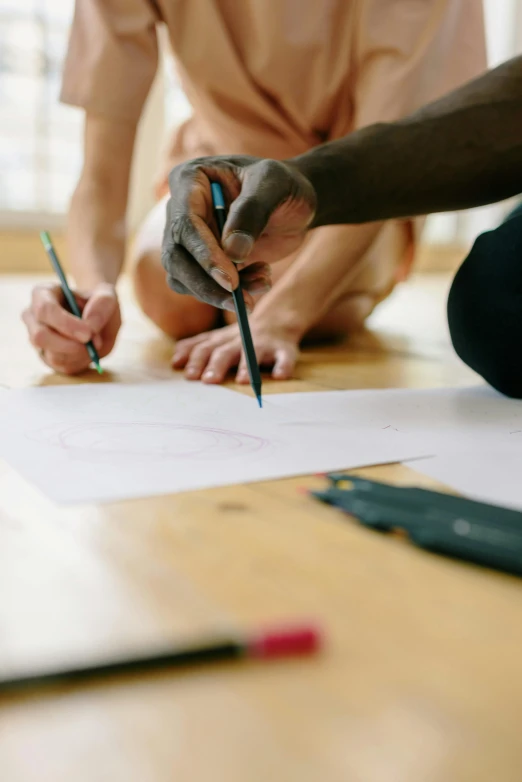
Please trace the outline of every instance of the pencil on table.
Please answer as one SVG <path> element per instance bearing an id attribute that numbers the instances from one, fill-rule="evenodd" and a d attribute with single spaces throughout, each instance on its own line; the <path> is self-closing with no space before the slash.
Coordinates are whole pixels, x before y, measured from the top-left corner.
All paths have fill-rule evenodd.
<path id="1" fill-rule="evenodd" d="M 264 660 L 313 654 L 320 650 L 322 640 L 320 630 L 313 625 L 306 624 L 276 628 L 262 632 L 253 637 L 216 639 L 183 647 L 179 646 L 156 651 L 148 654 L 126 656 L 45 670 L 28 672 L 17 675 L 0 677 L 0 694 L 22 690 L 63 684 L 70 685 L 117 675 L 133 673 L 144 673 L 228 660 L 251 658 Z"/>

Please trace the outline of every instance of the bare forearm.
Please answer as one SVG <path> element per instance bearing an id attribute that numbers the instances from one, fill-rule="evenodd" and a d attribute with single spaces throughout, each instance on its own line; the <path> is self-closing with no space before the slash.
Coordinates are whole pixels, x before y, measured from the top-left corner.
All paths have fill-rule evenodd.
<path id="1" fill-rule="evenodd" d="M 108 203 L 103 188 L 94 182 L 80 182 L 72 199 L 68 224 L 68 234 L 70 262 L 73 275 L 79 288 L 89 290 L 102 281 L 115 283 L 119 275 L 123 261 L 125 248 L 124 207 L 122 212 L 114 208 L 114 202 Z"/>
<path id="2" fill-rule="evenodd" d="M 318 196 L 318 208 L 313 225 L 356 223 L 472 207 L 496 201 L 520 193 L 522 189 L 522 58 L 517 57 L 403 120 L 389 124 L 377 124 L 361 130 L 339 141 L 329 143 L 291 161 L 312 183 Z"/>
<path id="3" fill-rule="evenodd" d="M 73 275 L 78 286 L 87 290 L 102 282 L 115 283 L 122 267 L 125 250 L 125 221 L 130 171 L 135 133 L 135 128 L 131 125 L 121 124 L 99 118 L 88 117 L 86 122 L 85 139 L 85 159 L 81 177 L 71 202 L 68 225 L 69 253 Z"/>
<path id="4" fill-rule="evenodd" d="M 382 223 L 372 223 L 364 226 L 336 226 L 324 227 L 312 232 L 293 263 L 276 282 L 273 288 L 259 303 L 255 311 L 257 318 L 269 317 L 271 321 L 276 320 L 279 326 L 298 341 L 320 321 L 349 289 L 351 281 L 360 271 L 360 265 L 382 227 Z"/>

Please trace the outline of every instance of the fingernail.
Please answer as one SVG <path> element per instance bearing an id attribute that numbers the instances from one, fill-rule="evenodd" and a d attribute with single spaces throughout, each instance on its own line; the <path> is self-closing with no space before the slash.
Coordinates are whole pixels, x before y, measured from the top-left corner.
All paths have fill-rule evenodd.
<path id="1" fill-rule="evenodd" d="M 73 336 L 79 341 L 84 343 L 88 341 L 91 337 L 91 333 L 88 329 L 82 328 L 78 328 L 73 332 Z"/>
<path id="2" fill-rule="evenodd" d="M 186 371 L 187 378 L 188 377 L 196 377 L 198 373 L 196 368 L 188 368 Z"/>
<path id="3" fill-rule="evenodd" d="M 224 248 L 226 252 L 234 258 L 241 260 L 247 257 L 251 251 L 254 244 L 254 240 L 249 234 L 239 231 L 233 231 L 224 241 Z"/>
<path id="4" fill-rule="evenodd" d="M 211 370 L 207 370 L 203 375 L 203 380 L 208 381 L 206 380 L 211 380 L 215 378 L 215 372 Z"/>
<path id="5" fill-rule="evenodd" d="M 217 267 L 213 267 L 210 271 L 210 274 L 215 281 L 222 287 L 232 293 L 232 284 L 230 278 L 227 274 Z"/>
<path id="6" fill-rule="evenodd" d="M 105 324 L 104 323 L 101 318 L 94 316 L 91 320 L 91 318 L 88 319 L 88 323 L 92 333 L 96 333 L 100 331 Z"/>
<path id="7" fill-rule="evenodd" d="M 234 303 L 232 302 L 234 301 L 229 298 L 227 298 L 221 302 L 221 308 L 231 312 L 234 313 L 235 311 Z"/>
<path id="8" fill-rule="evenodd" d="M 248 285 L 247 286 L 247 290 L 252 294 L 260 295 L 266 293 L 270 291 L 272 286 L 265 281 L 255 281 Z"/>

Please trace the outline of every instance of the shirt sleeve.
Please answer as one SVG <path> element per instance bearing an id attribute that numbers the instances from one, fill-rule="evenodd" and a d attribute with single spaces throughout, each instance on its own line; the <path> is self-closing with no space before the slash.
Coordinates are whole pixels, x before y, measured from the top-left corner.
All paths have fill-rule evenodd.
<path id="1" fill-rule="evenodd" d="M 487 66 L 485 36 L 482 3 L 469 0 L 360 0 L 354 45 L 354 130 L 379 122 L 394 122 L 478 76 Z M 409 247 L 399 278 L 404 279 L 413 264 L 415 250 L 424 224 L 424 218 L 399 221 L 399 229 L 406 232 Z"/>
<path id="2" fill-rule="evenodd" d="M 133 123 L 137 122 L 156 72 L 158 61 L 158 45 L 155 25 L 159 20 L 152 4 L 147 0 L 76 0 L 74 15 L 64 69 L 60 99 L 65 103 L 81 107 L 91 113 Z"/>
<path id="3" fill-rule="evenodd" d="M 355 129 L 377 122 L 395 121 L 479 75 L 487 66 L 482 5 L 474 0 L 380 0 L 361 0 L 355 45 L 355 87 L 354 91 Z"/>

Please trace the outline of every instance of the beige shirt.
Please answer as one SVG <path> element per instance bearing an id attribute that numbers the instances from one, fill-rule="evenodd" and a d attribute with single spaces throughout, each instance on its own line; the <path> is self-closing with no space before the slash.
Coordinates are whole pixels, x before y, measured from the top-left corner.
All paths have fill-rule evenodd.
<path id="1" fill-rule="evenodd" d="M 157 23 L 166 23 L 181 82 L 193 109 L 193 116 L 176 131 L 169 150 L 168 166 L 198 155 L 241 153 L 278 158 L 295 156 L 324 141 L 335 139 L 371 122 L 395 120 L 476 75 L 486 66 L 481 0 L 77 0 L 63 82 L 62 101 L 83 107 L 89 112 L 136 123 L 158 66 Z"/>

